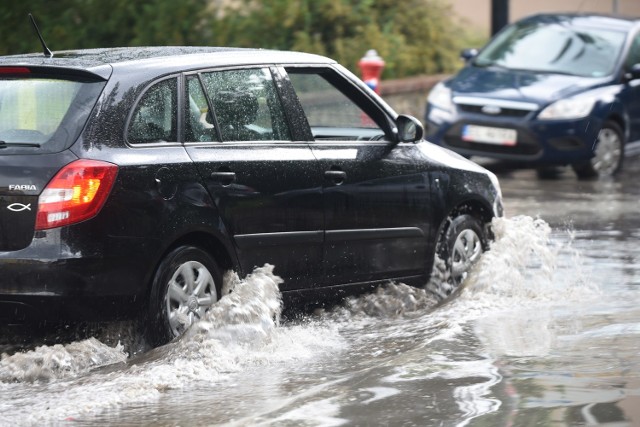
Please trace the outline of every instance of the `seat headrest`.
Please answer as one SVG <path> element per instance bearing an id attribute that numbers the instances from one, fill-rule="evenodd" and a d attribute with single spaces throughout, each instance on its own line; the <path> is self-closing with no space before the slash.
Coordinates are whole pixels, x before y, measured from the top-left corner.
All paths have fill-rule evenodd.
<path id="1" fill-rule="evenodd" d="M 213 101 L 215 111 L 221 126 L 228 125 L 241 125 L 254 123 L 256 119 L 259 105 L 257 97 L 253 93 L 246 91 L 241 92 L 231 91 L 222 91 L 217 93 Z"/>

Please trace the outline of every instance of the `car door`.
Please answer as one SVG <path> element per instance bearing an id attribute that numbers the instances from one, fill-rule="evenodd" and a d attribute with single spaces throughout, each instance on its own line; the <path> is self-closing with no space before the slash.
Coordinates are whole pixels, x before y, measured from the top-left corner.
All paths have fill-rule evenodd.
<path id="1" fill-rule="evenodd" d="M 276 87 L 280 82 L 274 78 L 269 67 L 199 72 L 185 75 L 185 144 L 218 208 L 221 219 L 234 240 L 239 261 L 244 273 L 250 273 L 254 267 L 269 263 L 275 266 L 274 272 L 284 279 L 281 289 L 287 290 L 308 287 L 320 280 L 322 269 L 324 213 L 322 203 L 321 175 L 317 162 L 306 141 L 293 142 Z"/>
<path id="2" fill-rule="evenodd" d="M 394 118 L 370 98 L 365 89 L 349 78 L 346 70 L 330 67 L 310 67 L 298 66 L 284 68 L 301 105 L 299 110 L 304 117 L 298 122 L 303 123 L 312 150 L 319 163 L 322 175 L 326 233 L 324 253 L 325 285 L 374 281 L 383 279 L 412 277 L 425 274 L 426 241 L 430 238 L 428 181 L 426 176 L 417 172 L 413 154 L 417 147 L 412 143 L 390 144 Z"/>

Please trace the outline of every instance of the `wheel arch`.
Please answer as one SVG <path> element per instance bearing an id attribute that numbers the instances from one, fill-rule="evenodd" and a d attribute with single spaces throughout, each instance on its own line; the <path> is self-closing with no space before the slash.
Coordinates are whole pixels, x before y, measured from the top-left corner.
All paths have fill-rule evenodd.
<path id="1" fill-rule="evenodd" d="M 490 225 L 494 215 L 492 209 L 486 203 L 481 200 L 475 199 L 468 199 L 462 201 L 454 206 L 441 221 L 438 231 L 436 245 L 439 245 L 447 231 L 452 219 L 462 215 L 470 215 L 481 221 L 485 226 L 486 239 L 489 240 L 493 237 Z"/>
<path id="2" fill-rule="evenodd" d="M 625 142 L 629 140 L 629 128 L 623 116 L 617 113 L 613 113 L 608 115 L 603 122 L 603 124 L 609 121 L 614 123 L 619 126 L 622 132 L 624 140 L 623 143 L 623 147 Z"/>
<path id="3" fill-rule="evenodd" d="M 162 260 L 172 251 L 181 246 L 195 246 L 209 253 L 215 260 L 222 272 L 230 270 L 237 270 L 239 266 L 229 247 L 223 243 L 222 239 L 208 232 L 198 230 L 189 232 L 177 237 L 168 245 L 164 249 L 159 255 L 154 263 L 147 276 L 145 289 L 147 298 L 152 290 L 154 277 Z"/>

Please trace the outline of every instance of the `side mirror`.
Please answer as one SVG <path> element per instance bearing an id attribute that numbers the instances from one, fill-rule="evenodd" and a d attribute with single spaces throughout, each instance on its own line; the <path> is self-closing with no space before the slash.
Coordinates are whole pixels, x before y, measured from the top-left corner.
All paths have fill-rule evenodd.
<path id="1" fill-rule="evenodd" d="M 624 75 L 625 79 L 628 81 L 639 79 L 640 79 L 640 63 L 637 63 L 632 66 Z"/>
<path id="2" fill-rule="evenodd" d="M 396 120 L 396 124 L 398 131 L 398 138 L 399 142 L 416 142 L 422 140 L 424 133 L 424 129 L 420 121 L 412 116 L 404 115 L 399 115 Z"/>
<path id="3" fill-rule="evenodd" d="M 460 56 L 465 62 L 468 62 L 474 58 L 479 54 L 478 50 L 474 48 L 468 48 L 461 51 Z"/>

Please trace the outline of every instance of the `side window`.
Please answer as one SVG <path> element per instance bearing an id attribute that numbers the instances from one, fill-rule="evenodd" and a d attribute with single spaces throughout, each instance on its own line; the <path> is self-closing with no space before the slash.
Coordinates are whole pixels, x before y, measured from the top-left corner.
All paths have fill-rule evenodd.
<path id="1" fill-rule="evenodd" d="M 371 140 L 381 138 L 385 134 L 372 118 L 355 102 L 347 95 L 348 89 L 354 87 L 345 84 L 343 79 L 326 70 L 319 70 L 313 73 L 302 69 L 290 68 L 287 72 L 306 116 L 315 139 Z"/>
<path id="2" fill-rule="evenodd" d="M 214 121 L 209 107 L 208 102 L 197 75 L 192 75 L 187 77 L 187 94 L 186 133 L 185 138 L 187 142 L 191 142 L 220 141 L 218 134 L 215 129 Z"/>
<path id="3" fill-rule="evenodd" d="M 176 78 L 164 80 L 151 87 L 143 96 L 136 107 L 128 131 L 128 141 L 134 144 L 177 141 L 177 87 Z"/>
<path id="4" fill-rule="evenodd" d="M 635 36 L 635 37 L 631 45 L 625 64 L 625 67 L 628 71 L 634 64 L 640 64 L 640 34 Z"/>
<path id="5" fill-rule="evenodd" d="M 200 75 L 206 95 L 212 107 L 213 115 L 204 115 L 205 123 L 217 124 L 217 140 L 230 141 L 292 140 L 282 107 L 270 70 L 265 68 L 209 72 Z M 190 95 L 196 91 L 189 83 Z"/>

